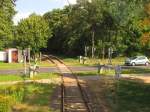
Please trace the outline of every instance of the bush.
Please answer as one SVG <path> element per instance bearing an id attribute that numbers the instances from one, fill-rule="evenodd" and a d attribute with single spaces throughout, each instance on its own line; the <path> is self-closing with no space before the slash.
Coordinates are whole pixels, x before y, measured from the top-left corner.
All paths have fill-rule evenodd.
<path id="1" fill-rule="evenodd" d="M 8 88 L 7 87 L 7 91 L 8 95 L 12 97 L 16 103 L 19 102 L 21 102 L 23 100 L 24 94 L 24 88 L 22 84 L 17 84 L 19 85 L 14 85 Z"/>
<path id="2" fill-rule="evenodd" d="M 11 97 L 9 96 L 0 95 L 0 112 L 10 112 L 11 111 L 11 107 L 13 103 L 13 101 Z"/>
<path id="3" fill-rule="evenodd" d="M 0 90 L 0 95 L 1 93 L 0 98 L 0 112 L 11 112 L 11 109 L 12 105 L 16 104 L 17 103 L 22 101 L 24 97 L 24 89 L 22 84 L 17 84 L 19 85 L 12 85 L 14 86 L 7 87 L 4 89 Z"/>

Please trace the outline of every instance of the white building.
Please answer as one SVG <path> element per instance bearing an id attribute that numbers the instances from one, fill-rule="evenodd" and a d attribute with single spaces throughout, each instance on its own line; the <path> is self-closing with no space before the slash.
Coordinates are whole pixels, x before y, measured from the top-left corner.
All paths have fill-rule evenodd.
<path id="1" fill-rule="evenodd" d="M 20 61 L 22 57 L 21 58 L 21 53 L 18 49 L 14 48 L 10 48 L 8 49 L 4 50 L 6 51 L 0 51 L 0 61 L 11 63 L 15 63 L 20 62 Z"/>
<path id="2" fill-rule="evenodd" d="M 4 51 L 0 51 L 0 61 L 5 62 L 7 61 L 7 53 Z"/>

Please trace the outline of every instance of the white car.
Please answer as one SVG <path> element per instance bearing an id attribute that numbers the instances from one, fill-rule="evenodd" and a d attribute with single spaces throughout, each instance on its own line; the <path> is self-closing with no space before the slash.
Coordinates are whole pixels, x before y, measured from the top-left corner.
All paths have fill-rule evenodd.
<path id="1" fill-rule="evenodd" d="M 146 56 L 134 56 L 136 57 L 127 58 L 125 61 L 125 65 L 133 65 L 131 66 L 139 65 L 143 65 L 148 66 L 150 62 Z"/>

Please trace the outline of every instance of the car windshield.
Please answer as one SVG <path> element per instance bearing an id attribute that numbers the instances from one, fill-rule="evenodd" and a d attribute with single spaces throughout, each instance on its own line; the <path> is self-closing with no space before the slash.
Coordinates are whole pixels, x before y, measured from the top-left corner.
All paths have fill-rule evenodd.
<path id="1" fill-rule="evenodd" d="M 130 57 L 131 60 L 133 60 L 137 58 L 138 57 Z"/>

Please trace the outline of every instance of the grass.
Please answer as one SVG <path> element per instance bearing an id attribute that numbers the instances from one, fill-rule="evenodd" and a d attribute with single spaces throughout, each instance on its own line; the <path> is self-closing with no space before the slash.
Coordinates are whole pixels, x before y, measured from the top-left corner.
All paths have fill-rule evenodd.
<path id="1" fill-rule="evenodd" d="M 24 64 L 22 63 L 8 63 L 0 62 L 0 70 L 4 70 L 13 69 L 23 69 L 24 68 Z M 42 61 L 41 64 L 39 61 L 37 65 L 40 67 L 52 67 L 55 65 L 51 63 L 46 61 Z M 27 64 L 27 67 L 29 67 L 29 64 Z"/>
<path id="2" fill-rule="evenodd" d="M 82 66 L 84 64 L 80 64 L 78 59 L 76 58 L 62 58 L 65 64 L 69 66 Z"/>
<path id="3" fill-rule="evenodd" d="M 0 75 L 0 82 L 11 81 L 22 81 L 23 79 L 21 76 L 17 75 Z"/>
<path id="4" fill-rule="evenodd" d="M 131 69 L 124 69 L 122 72 L 122 74 L 134 74 L 138 75 L 141 74 L 145 74 L 150 73 L 150 69 L 146 68 L 133 68 Z"/>
<path id="5" fill-rule="evenodd" d="M 88 58 L 85 63 L 86 64 L 79 63 L 79 59 L 77 57 L 75 58 L 71 58 L 61 57 L 61 58 L 64 62 L 66 65 L 71 66 L 94 66 L 100 63 L 101 64 L 108 64 L 108 59 L 103 59 L 105 60 L 101 59 L 94 59 Z M 0 70 L 16 69 L 22 69 L 24 68 L 24 64 L 22 63 L 8 63 L 0 62 Z M 112 64 L 115 65 L 119 65 L 117 64 L 122 65 L 124 63 L 124 59 L 126 58 L 122 57 L 118 57 L 113 59 L 112 60 Z M 51 67 L 56 66 L 52 63 L 47 61 L 43 61 L 40 63 L 39 61 L 38 64 L 40 67 Z M 28 64 L 27 66 L 29 66 Z"/>
<path id="6" fill-rule="evenodd" d="M 99 71 L 89 71 L 77 72 L 75 73 L 79 76 L 92 76 L 97 75 L 110 76 L 114 76 L 115 74 L 115 70 L 113 69 L 104 69 L 100 71 L 100 73 L 97 72 Z M 129 69 L 122 69 L 121 73 L 122 75 L 126 74 L 130 75 L 134 75 L 138 76 L 139 75 L 143 75 L 150 74 L 150 69 L 146 68 L 148 69 L 144 68 L 131 68 Z"/>
<path id="7" fill-rule="evenodd" d="M 12 104 L 13 105 L 9 105 L 12 109 L 13 111 L 18 112 L 56 112 L 48 105 L 50 105 L 51 97 L 54 91 L 54 89 L 58 86 L 54 84 L 43 84 L 33 83 L 29 83 L 27 84 L 21 84 L 15 85 L 8 87 L 8 86 L 0 88 L 0 95 L 3 95 L 11 98 L 10 99 L 13 97 L 14 100 Z M 23 98 L 20 98 L 20 101 L 17 101 L 18 95 L 19 95 Z M 0 105 L 4 105 L 2 104 L 0 103 Z M 6 91 L 8 92 L 3 92 Z M 23 94 L 20 94 L 21 93 Z"/>
<path id="8" fill-rule="evenodd" d="M 36 74 L 35 78 L 40 79 L 45 79 L 58 78 L 59 76 L 59 74 L 57 73 L 41 73 L 37 75 Z"/>
<path id="9" fill-rule="evenodd" d="M 88 58 L 85 62 L 84 64 L 80 63 L 79 64 L 79 59 L 77 58 L 63 58 L 64 63 L 69 66 L 94 66 L 98 64 L 99 60 L 100 59 L 90 59 Z"/>
<path id="10" fill-rule="evenodd" d="M 102 73 L 98 73 L 98 71 L 87 71 L 77 72 L 73 72 L 78 76 L 99 76 L 97 75 L 102 76 L 114 76 L 115 74 L 115 70 L 111 69 L 107 70 L 104 70 L 100 72 Z"/>
<path id="11" fill-rule="evenodd" d="M 23 64 L 21 63 L 6 63 L 0 62 L 0 70 L 7 69 L 19 69 L 23 68 Z"/>
<path id="12" fill-rule="evenodd" d="M 94 66 L 100 63 L 101 64 L 108 64 L 108 59 L 95 59 L 87 58 L 87 61 L 86 59 L 85 64 L 79 63 L 79 59 L 77 58 L 69 58 L 61 57 L 65 63 L 66 65 L 71 66 Z M 115 65 L 123 65 L 124 63 L 125 57 L 118 57 L 113 59 L 112 60 L 112 64 Z"/>
<path id="13" fill-rule="evenodd" d="M 111 88 L 107 88 L 109 89 L 109 91 L 107 94 L 106 92 L 108 100 L 112 107 L 113 111 L 114 112 L 150 112 L 150 84 L 145 84 L 137 81 L 121 80 L 119 81 L 114 83 L 113 87 L 114 86 L 116 89 L 115 85 L 118 85 L 117 88 L 116 90 L 115 88 L 116 94 L 113 93 L 115 92 L 111 90 L 112 86 L 110 86 Z M 113 100 L 115 97 L 115 101 Z"/>
<path id="14" fill-rule="evenodd" d="M 99 102 L 100 100 L 100 105 L 105 108 L 101 108 L 108 111 L 106 112 L 150 112 L 150 84 L 146 83 L 145 83 L 141 80 L 122 79 L 117 81 L 111 78 L 106 77 L 102 77 L 100 81 L 100 79 L 96 81 L 97 80 L 92 81 L 90 80 L 86 82 L 89 84 L 89 88 L 96 96 L 96 98 Z"/>
<path id="15" fill-rule="evenodd" d="M 37 65 L 39 65 L 41 67 L 51 67 L 56 66 L 52 63 L 47 61 L 41 61 L 43 62 L 38 62 Z"/>
<path id="16" fill-rule="evenodd" d="M 0 75 L 0 82 L 14 81 L 23 81 L 24 79 L 29 80 L 33 80 L 31 79 L 27 76 L 26 77 L 19 75 L 10 75 L 4 74 L 6 75 Z M 39 74 L 38 74 L 32 79 L 36 80 L 45 79 L 50 79 L 57 78 L 60 76 L 56 73 L 41 73 Z"/>
<path id="17" fill-rule="evenodd" d="M 76 72 L 75 74 L 79 76 L 93 76 L 97 75 L 97 72 L 95 71 L 91 72 Z"/>

